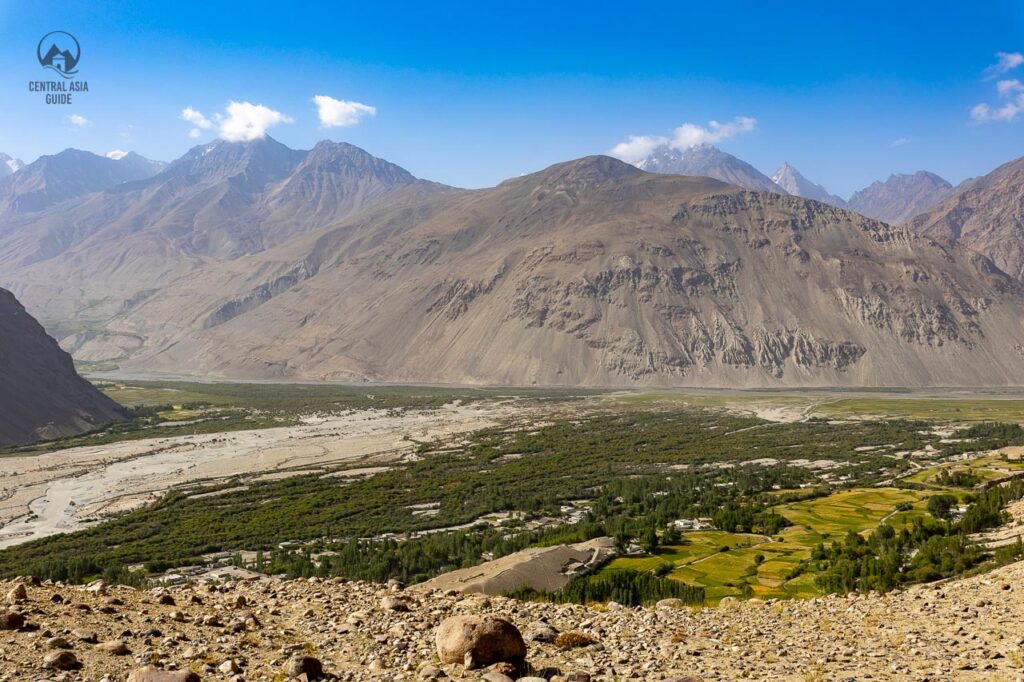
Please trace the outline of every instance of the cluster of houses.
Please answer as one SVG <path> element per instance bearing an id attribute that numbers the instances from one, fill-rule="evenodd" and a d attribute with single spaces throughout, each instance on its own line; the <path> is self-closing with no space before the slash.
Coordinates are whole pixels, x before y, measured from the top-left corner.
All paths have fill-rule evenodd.
<path id="1" fill-rule="evenodd" d="M 705 517 L 690 519 L 678 519 L 673 521 L 672 525 L 680 531 L 685 531 L 706 530 L 713 529 L 712 519 Z"/>

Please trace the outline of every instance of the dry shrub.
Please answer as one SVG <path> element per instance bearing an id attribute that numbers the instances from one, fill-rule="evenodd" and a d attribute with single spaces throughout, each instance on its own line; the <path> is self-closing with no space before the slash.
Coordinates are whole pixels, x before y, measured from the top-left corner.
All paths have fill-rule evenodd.
<path id="1" fill-rule="evenodd" d="M 595 644 L 599 641 L 596 637 L 585 633 L 574 631 L 568 631 L 559 634 L 555 641 L 556 646 L 562 649 L 570 649 L 584 647 Z"/>

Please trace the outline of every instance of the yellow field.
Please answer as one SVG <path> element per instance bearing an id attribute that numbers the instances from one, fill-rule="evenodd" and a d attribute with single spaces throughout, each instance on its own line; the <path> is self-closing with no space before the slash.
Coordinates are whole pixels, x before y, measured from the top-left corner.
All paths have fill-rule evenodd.
<path id="1" fill-rule="evenodd" d="M 795 525 L 808 528 L 820 534 L 841 535 L 851 530 L 860 533 L 874 528 L 901 503 L 918 503 L 922 497 L 918 492 L 891 488 L 859 489 L 837 492 L 827 497 L 780 506 L 776 510 Z"/>
<path id="2" fill-rule="evenodd" d="M 838 492 L 826 497 L 778 506 L 774 509 L 793 523 L 774 537 L 717 531 L 697 531 L 684 533 L 686 544 L 663 547 L 654 555 L 620 557 L 611 562 L 604 570 L 632 570 L 651 571 L 667 564 L 672 567 L 668 577 L 693 585 L 704 587 L 708 602 L 714 604 L 725 596 L 773 598 L 811 597 L 820 594 L 814 580 L 813 570 L 791 577 L 792 572 L 803 562 L 809 561 L 813 548 L 824 540 L 841 536 L 851 530 L 858 533 L 870 532 L 885 519 L 897 526 L 909 523 L 912 518 L 922 515 L 927 497 L 933 493 L 884 488 L 865 488 Z M 897 513 L 896 506 L 909 502 L 914 509 Z"/>

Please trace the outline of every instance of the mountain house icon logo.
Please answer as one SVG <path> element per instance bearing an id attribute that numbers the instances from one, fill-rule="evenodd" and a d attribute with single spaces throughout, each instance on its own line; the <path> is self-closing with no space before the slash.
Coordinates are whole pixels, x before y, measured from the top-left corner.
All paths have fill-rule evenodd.
<path id="1" fill-rule="evenodd" d="M 80 46 L 76 38 L 69 33 L 62 31 L 54 31 L 45 35 L 40 41 L 37 48 L 37 56 L 41 66 L 55 71 L 65 78 L 70 78 L 77 73 L 77 68 L 80 58 Z"/>

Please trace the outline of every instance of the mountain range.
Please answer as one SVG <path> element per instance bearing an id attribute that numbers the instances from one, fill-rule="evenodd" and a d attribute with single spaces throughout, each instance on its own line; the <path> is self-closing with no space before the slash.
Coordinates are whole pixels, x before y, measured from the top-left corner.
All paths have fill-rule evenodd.
<path id="1" fill-rule="evenodd" d="M 323 142 L 310 151 L 292 150 L 267 137 L 253 142 L 201 144 L 157 173 L 66 200 L 56 208 L 17 213 L 0 222 L 0 279 L 60 334 L 62 343 L 80 359 L 115 361 L 132 372 L 320 380 L 592 385 L 813 386 L 1003 385 L 1024 383 L 1021 283 L 963 245 L 786 193 L 783 188 L 757 192 L 710 178 L 648 172 L 608 157 L 585 157 L 482 190 L 461 190 L 416 179 L 406 171 L 351 145 Z M 705 146 L 685 155 L 666 152 L 652 169 L 702 160 L 725 174 L 762 182 L 723 152 Z M 795 169 L 778 177 L 800 183 Z"/>
<path id="2" fill-rule="evenodd" d="M 155 175 L 147 171 L 141 178 L 116 184 L 108 183 L 99 191 L 62 204 L 59 211 L 42 211 L 20 216 L 6 238 L 0 237 L 0 271 L 19 273 L 10 283 L 17 295 L 43 311 L 47 322 L 57 318 L 104 319 L 136 304 L 155 291 L 211 263 L 259 252 L 296 236 L 330 225 L 404 188 L 411 188 L 410 197 L 438 190 L 441 186 L 418 181 L 403 169 L 376 158 L 351 145 L 323 142 L 310 151 L 292 150 L 268 137 L 246 144 L 218 142 L 195 147 Z M 130 157 L 116 161 L 90 154 L 88 166 L 101 161 L 108 165 L 124 164 Z M 8 180 L 33 173 L 33 163 Z"/>
<path id="3" fill-rule="evenodd" d="M 75 149 L 67 149 L 55 155 L 41 157 L 37 160 L 0 179 L 0 221 L 8 222 L 26 214 L 38 213 L 69 200 L 104 190 L 124 182 L 146 178 L 157 172 L 157 166 L 152 162 L 136 154 L 129 154 L 120 159 L 114 159 Z"/>
<path id="4" fill-rule="evenodd" d="M 749 164 L 711 145 L 705 144 L 697 145 L 681 150 L 666 143 L 657 147 L 645 158 L 637 164 L 638 168 L 651 172 L 667 174 L 710 177 L 734 185 L 760 191 L 785 192 L 776 183 Z"/>
<path id="5" fill-rule="evenodd" d="M 933 207 L 952 192 L 952 185 L 935 174 L 923 171 L 909 175 L 893 174 L 884 182 L 878 181 L 852 195 L 848 202 L 808 179 L 785 161 L 770 178 L 748 163 L 711 145 L 701 144 L 682 150 L 663 143 L 635 165 L 639 168 L 652 172 L 710 177 L 748 189 L 789 194 L 819 201 L 841 208 L 848 208 L 866 216 L 894 224 L 900 223 Z"/>
<path id="6" fill-rule="evenodd" d="M 78 434 L 102 423 L 123 419 L 123 410 L 76 373 L 72 360 L 30 315 L 9 291 L 0 288 L 0 375 L 3 379 L 3 389 L 0 393 L 0 448 L 24 444 L 41 439 L 49 439 Z"/>

